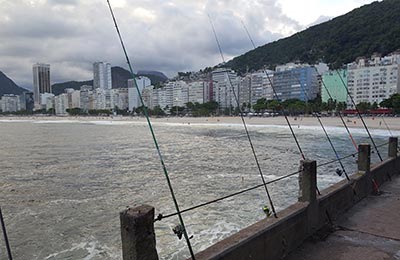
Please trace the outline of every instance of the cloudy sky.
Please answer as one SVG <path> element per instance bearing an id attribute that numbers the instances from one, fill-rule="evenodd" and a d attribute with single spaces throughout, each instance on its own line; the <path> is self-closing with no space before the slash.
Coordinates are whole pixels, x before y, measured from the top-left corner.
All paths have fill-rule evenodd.
<path id="1" fill-rule="evenodd" d="M 208 66 L 212 66 L 221 62 L 207 14 L 212 18 L 225 56 L 228 59 L 246 52 L 252 48 L 240 22 L 242 21 L 246 24 L 257 45 L 262 45 L 302 30 L 311 25 L 348 12 L 357 7 L 373 2 L 373 0 L 200 0 L 110 0 L 115 12 L 127 49 L 135 70 L 159 70 L 170 76 L 174 76 L 177 71 L 195 71 Z M 32 64 L 38 62 L 51 64 L 52 83 L 74 80 L 86 80 L 92 78 L 92 63 L 96 61 L 108 61 L 114 66 L 126 67 L 122 51 L 111 19 L 106 0 L 0 0 L 0 70 L 10 77 L 19 85 L 28 88 L 32 86 Z"/>

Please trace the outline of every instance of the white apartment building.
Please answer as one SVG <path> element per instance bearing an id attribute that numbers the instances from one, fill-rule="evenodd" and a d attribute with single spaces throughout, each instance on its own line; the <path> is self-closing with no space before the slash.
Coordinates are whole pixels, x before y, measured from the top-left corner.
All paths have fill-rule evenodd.
<path id="1" fill-rule="evenodd" d="M 239 82 L 239 101 L 241 108 L 245 102 L 246 106 L 247 107 L 250 102 L 251 104 L 251 76 L 252 75 L 248 74 L 243 77 L 240 78 Z"/>
<path id="2" fill-rule="evenodd" d="M 170 108 L 173 106 L 173 90 L 175 83 L 173 82 L 169 82 L 162 88 L 156 89 L 155 94 L 157 93 L 158 100 L 157 104 L 163 109 Z M 155 102 L 153 105 L 155 106 Z"/>
<path id="3" fill-rule="evenodd" d="M 267 99 L 265 100 L 270 100 L 274 99 L 275 96 L 274 93 L 271 83 L 274 79 L 274 71 L 268 70 L 266 71 L 267 75 L 265 73 L 263 76 L 263 92 L 264 90 L 263 96 Z"/>
<path id="4" fill-rule="evenodd" d="M 70 92 L 68 97 L 69 99 L 69 108 L 79 108 L 81 107 L 80 98 L 80 91 L 78 90 L 74 90 L 76 91 Z"/>
<path id="5" fill-rule="evenodd" d="M 356 104 L 363 102 L 376 103 L 378 104 L 385 99 L 389 98 L 392 95 L 400 92 L 400 83 L 399 79 L 400 75 L 400 54 L 392 54 L 382 58 L 378 55 L 374 55 L 368 60 L 364 58 L 360 58 L 356 61 L 347 65 L 348 73 L 348 77 L 347 81 L 348 85 L 348 89 Z M 347 105 L 350 109 L 354 107 L 349 96 L 347 99 Z"/>
<path id="6" fill-rule="evenodd" d="M 230 81 L 220 82 L 214 83 L 214 101 L 216 101 L 221 109 L 228 108 L 233 108 L 237 107 L 237 102 L 235 96 L 238 97 L 238 91 L 239 87 L 236 78 L 234 81 Z"/>
<path id="7" fill-rule="evenodd" d="M 213 88 L 213 100 L 219 103 L 220 108 L 229 108 L 233 107 L 233 108 L 237 107 L 237 102 L 234 96 L 239 97 L 239 93 L 238 78 L 235 72 L 230 69 L 224 68 L 218 68 L 212 72 Z"/>
<path id="8" fill-rule="evenodd" d="M 85 86 L 81 86 L 80 95 L 80 107 L 84 112 L 88 112 L 90 110 L 96 109 L 95 108 L 93 93 L 93 87 L 88 85 L 83 85 Z"/>
<path id="9" fill-rule="evenodd" d="M 58 115 L 65 115 L 67 114 L 66 109 L 70 108 L 68 106 L 69 99 L 68 101 L 68 94 L 66 93 L 64 93 L 57 96 L 55 96 L 55 113 Z"/>
<path id="10" fill-rule="evenodd" d="M 189 102 L 189 91 L 188 84 L 187 84 L 183 81 L 174 81 L 173 84 L 173 99 L 172 106 L 176 106 L 183 107 Z"/>
<path id="11" fill-rule="evenodd" d="M 150 86 L 145 87 L 142 92 L 142 96 L 144 104 L 148 107 L 152 109 L 154 108 L 154 106 L 158 105 L 158 95 L 156 94 L 154 94 L 154 86 L 150 85 Z"/>
<path id="12" fill-rule="evenodd" d="M 268 73 L 268 77 L 263 70 L 259 72 L 251 73 L 246 75 L 240 79 L 239 88 L 239 99 L 241 107 L 244 103 L 252 105 L 256 104 L 258 100 L 262 98 L 266 98 L 267 100 L 272 99 L 273 95 L 272 86 L 271 88 L 270 79 L 272 82 L 273 76 L 273 71 L 265 71 Z"/>
<path id="13" fill-rule="evenodd" d="M 54 94 L 50 93 L 42 93 L 44 94 L 40 94 L 40 101 L 41 109 L 49 110 L 50 109 L 54 108 Z"/>
<path id="14" fill-rule="evenodd" d="M 121 88 L 117 89 L 112 89 L 111 91 L 112 107 L 115 108 L 117 107 L 119 109 L 124 110 L 128 109 L 129 105 L 128 92 L 128 88 Z"/>
<path id="15" fill-rule="evenodd" d="M 256 73 L 252 73 L 251 76 L 251 82 L 250 99 L 250 103 L 253 105 L 257 103 L 257 99 L 258 100 L 262 98 L 265 98 L 264 81 L 265 72 L 258 72 Z"/>
<path id="16" fill-rule="evenodd" d="M 141 106 L 140 96 L 139 98 L 138 92 L 134 83 L 135 83 L 133 79 L 129 79 L 128 82 L 128 92 L 129 106 L 129 110 L 131 111 L 135 108 L 137 108 Z M 135 78 L 138 89 L 139 89 L 140 93 L 142 93 L 144 88 L 151 85 L 151 81 L 149 78 L 142 76 Z"/>
<path id="17" fill-rule="evenodd" d="M 21 108 L 20 101 L 20 97 L 16 95 L 12 94 L 6 94 L 2 96 L 0 100 L 0 110 L 3 112 L 15 112 L 20 110 Z"/>
<path id="18" fill-rule="evenodd" d="M 93 65 L 93 85 L 94 89 L 100 88 L 101 89 L 111 89 L 112 87 L 111 67 L 111 63 L 101 62 L 95 62 Z"/>
<path id="19" fill-rule="evenodd" d="M 194 82 L 188 83 L 188 102 L 203 104 L 204 103 L 209 102 L 209 98 L 207 98 L 209 86 L 208 82 L 204 81 L 196 81 Z"/>

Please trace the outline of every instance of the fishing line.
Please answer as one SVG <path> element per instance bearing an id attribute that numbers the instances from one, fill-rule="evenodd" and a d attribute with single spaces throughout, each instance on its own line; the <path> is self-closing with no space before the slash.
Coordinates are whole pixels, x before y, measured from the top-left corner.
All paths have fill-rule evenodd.
<path id="1" fill-rule="evenodd" d="M 117 22 L 109 0 L 107 1 L 117 33 L 129 68 L 132 78 L 140 100 L 143 107 L 143 109 L 149 128 L 156 148 L 162 168 L 171 194 L 182 229 L 190 253 L 193 260 L 195 259 L 194 254 L 184 223 L 182 216 L 181 217 L 179 206 L 173 190 L 173 189 L 168 173 L 167 169 L 164 162 L 163 157 L 156 138 L 152 125 L 150 121 L 147 108 L 145 104 L 141 93 L 140 92 L 139 88 L 135 79 L 136 75 L 134 74 L 132 66 L 125 47 L 121 34 L 119 30 Z"/>
<path id="2" fill-rule="evenodd" d="M 337 111 L 338 114 L 349 136 L 356 151 L 358 151 L 358 146 L 353 137 L 346 123 L 345 122 L 341 112 L 339 111 Z M 334 100 L 323 79 L 321 75 L 318 71 L 316 67 L 314 67 L 315 70 L 320 77 L 321 79 L 322 84 L 327 93 L 329 97 L 332 101 Z"/>
<path id="3" fill-rule="evenodd" d="M 291 124 L 283 107 L 282 108 L 281 110 L 284 116 L 292 135 L 292 136 L 294 139 L 298 149 L 301 155 L 303 160 L 307 159 L 306 158 L 303 152 L 296 136 L 293 129 Z M 269 75 L 265 69 L 263 67 L 263 71 L 264 73 L 267 77 L 273 91 L 276 100 L 279 100 L 279 98 L 273 83 Z M 251 42 L 255 51 L 256 47 L 252 38 L 246 26 L 243 21 L 241 21 L 243 26 L 244 27 L 249 39 Z"/>
<path id="4" fill-rule="evenodd" d="M 269 191 L 267 187 L 266 182 L 261 169 L 252 141 L 250 135 L 248 131 L 247 125 L 244 119 L 243 112 L 239 103 L 239 100 L 237 96 L 231 80 L 231 78 L 228 73 L 229 72 L 225 72 L 227 73 L 228 80 L 234 96 L 236 102 L 238 106 L 240 116 L 251 148 L 256 164 L 266 192 L 272 210 L 275 217 L 277 219 L 277 215 L 270 195 Z M 222 60 L 223 64 L 225 64 L 225 60 L 223 54 L 222 49 L 220 44 L 211 18 L 209 14 L 208 15 L 208 16 L 218 47 Z"/>
<path id="5" fill-rule="evenodd" d="M 385 125 L 390 134 L 391 137 L 393 137 L 393 135 L 388 125 L 384 119 L 383 115 L 382 118 L 381 118 Z"/>
<path id="6" fill-rule="evenodd" d="M 227 195 L 213 200 L 196 205 L 182 210 L 180 213 L 185 213 L 205 206 L 236 196 L 254 190 L 263 186 L 265 185 L 263 184 L 259 184 Z M 302 172 L 302 170 L 297 171 L 277 178 L 273 180 L 266 182 L 266 184 L 270 184 L 289 178 L 294 176 Z M 160 221 L 164 219 L 172 217 L 178 214 L 176 211 L 175 213 L 167 214 L 166 215 L 160 214 L 157 217 L 154 221 Z M 336 159 L 320 164 L 319 164 L 315 167 L 319 168 L 338 162 L 338 159 Z M 352 153 L 341 158 L 338 158 L 342 160 L 349 158 L 354 157 L 360 152 L 357 151 L 356 153 Z M 377 147 L 381 147 L 389 144 L 387 142 L 380 145 Z"/>
<path id="7" fill-rule="evenodd" d="M 312 112 L 314 116 L 316 116 L 317 119 L 328 141 L 331 147 L 334 152 L 336 157 L 338 160 L 343 172 L 344 173 L 347 180 L 350 181 L 350 179 L 346 171 L 338 153 L 331 140 L 324 126 L 318 113 Z M 310 100 L 309 96 L 307 92 L 299 79 L 300 75 L 299 73 L 299 77 L 295 77 L 303 91 L 306 98 L 306 102 L 307 104 L 309 99 Z M 341 174 L 338 172 L 336 173 L 340 176 Z"/>
<path id="8" fill-rule="evenodd" d="M 366 131 L 376 151 L 381 162 L 383 161 L 382 157 L 376 145 L 364 120 L 363 117 L 360 112 L 356 105 L 354 100 L 347 87 L 342 77 L 338 71 L 337 69 L 336 72 L 340 79 L 342 83 L 344 88 L 345 88 L 347 93 L 359 116 L 360 120 L 361 120 Z"/>
<path id="9" fill-rule="evenodd" d="M 301 148 L 297 138 L 291 125 L 289 120 L 283 107 L 282 106 L 282 110 L 281 110 L 283 114 L 293 137 L 301 155 L 303 160 L 306 160 L 305 156 Z M 274 94 L 276 98 L 276 100 L 279 100 L 276 90 L 269 75 L 265 69 L 263 67 L 263 71 L 267 78 L 270 84 Z M 248 36 L 253 46 L 253 47 L 255 51 L 256 47 L 252 38 L 246 26 L 242 20 L 242 25 L 243 25 Z M 321 194 L 319 190 L 317 186 L 316 188 L 318 195 L 322 195 Z"/>

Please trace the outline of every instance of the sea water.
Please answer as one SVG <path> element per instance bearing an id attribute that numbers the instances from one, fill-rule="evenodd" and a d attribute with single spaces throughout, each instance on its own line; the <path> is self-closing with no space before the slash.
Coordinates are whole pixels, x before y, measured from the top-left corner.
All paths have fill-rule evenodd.
<path id="1" fill-rule="evenodd" d="M 14 258 L 23 260 L 84 259 L 122 259 L 120 237 L 119 212 L 129 206 L 148 204 L 155 207 L 157 215 L 175 213 L 174 206 L 151 135 L 146 124 L 140 122 L 60 120 L 0 120 L 0 201 Z M 179 206 L 183 209 L 222 197 L 262 183 L 247 137 L 242 126 L 235 124 L 190 124 L 156 123 L 154 127 Z M 265 189 L 261 188 L 182 214 L 195 252 L 202 250 L 214 243 L 264 218 L 263 206 L 268 204 Z M 249 130 L 265 181 L 270 181 L 298 170 L 301 157 L 287 126 L 252 125 Z M 306 157 L 316 160 L 319 165 L 337 158 L 320 127 L 294 127 L 296 135 Z M 161 259 L 184 259 L 189 256 L 185 241 L 178 239 L 171 229 L 180 223 L 176 216 L 155 223 L 158 253 Z M 294 176 L 268 185 L 275 208 L 279 211 L 297 201 L 298 193 L 298 176 Z M 344 128 L 327 127 L 327 131 L 340 157 L 356 152 Z M 334 173 L 340 166 L 337 162 L 318 168 L 318 188 L 322 189 L 345 178 Z M 389 135 L 385 130 L 371 130 L 377 145 L 386 143 Z M 357 142 L 369 142 L 364 129 L 350 129 Z M 351 156 L 343 161 L 346 171 L 350 173 L 356 169 L 356 158 Z M 4 241 L 0 239 L 0 259 L 6 259 Z M 383 157 L 387 157 L 387 146 L 382 146 L 380 150 Z M 371 160 L 378 161 L 376 152 Z"/>

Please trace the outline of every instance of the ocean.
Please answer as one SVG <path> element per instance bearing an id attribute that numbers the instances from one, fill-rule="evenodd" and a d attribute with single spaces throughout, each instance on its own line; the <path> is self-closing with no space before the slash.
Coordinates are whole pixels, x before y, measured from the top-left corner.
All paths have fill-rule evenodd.
<path id="1" fill-rule="evenodd" d="M 0 119 L 0 201 L 14 258 L 23 260 L 86 259 L 122 259 L 120 237 L 119 212 L 129 206 L 148 204 L 155 207 L 157 215 L 174 213 L 174 205 L 147 125 L 141 122 L 101 120 L 97 121 L 69 120 L 14 120 Z M 206 124 L 158 123 L 154 127 L 180 208 L 185 209 L 262 183 L 243 126 L 235 124 Z M 183 217 L 195 252 L 202 250 L 214 243 L 264 218 L 263 206 L 268 204 L 265 189 L 261 188 L 184 213 Z M 301 157 L 288 128 L 284 126 L 257 125 L 248 127 L 266 181 L 298 171 Z M 335 156 L 320 126 L 293 128 L 306 157 L 315 160 L 320 164 L 334 160 Z M 171 229 L 179 223 L 177 216 L 155 222 L 159 259 L 185 259 L 189 254 L 185 241 L 177 238 Z M 297 201 L 298 193 L 298 179 L 297 175 L 268 185 L 275 207 L 278 211 Z M 336 127 L 325 127 L 341 158 L 355 152 L 344 128 Z M 345 178 L 334 173 L 341 166 L 337 162 L 318 168 L 318 186 L 320 190 Z M 379 145 L 387 142 L 389 133 L 382 130 L 371 130 L 375 141 Z M 364 129 L 350 129 L 357 142 L 369 142 Z M 343 160 L 347 173 L 353 173 L 356 168 L 356 157 L 350 157 Z M 4 242 L 0 238 L 0 259 L 7 259 Z M 387 144 L 379 148 L 383 157 L 387 158 Z M 373 163 L 378 161 L 377 154 L 372 153 Z"/>

